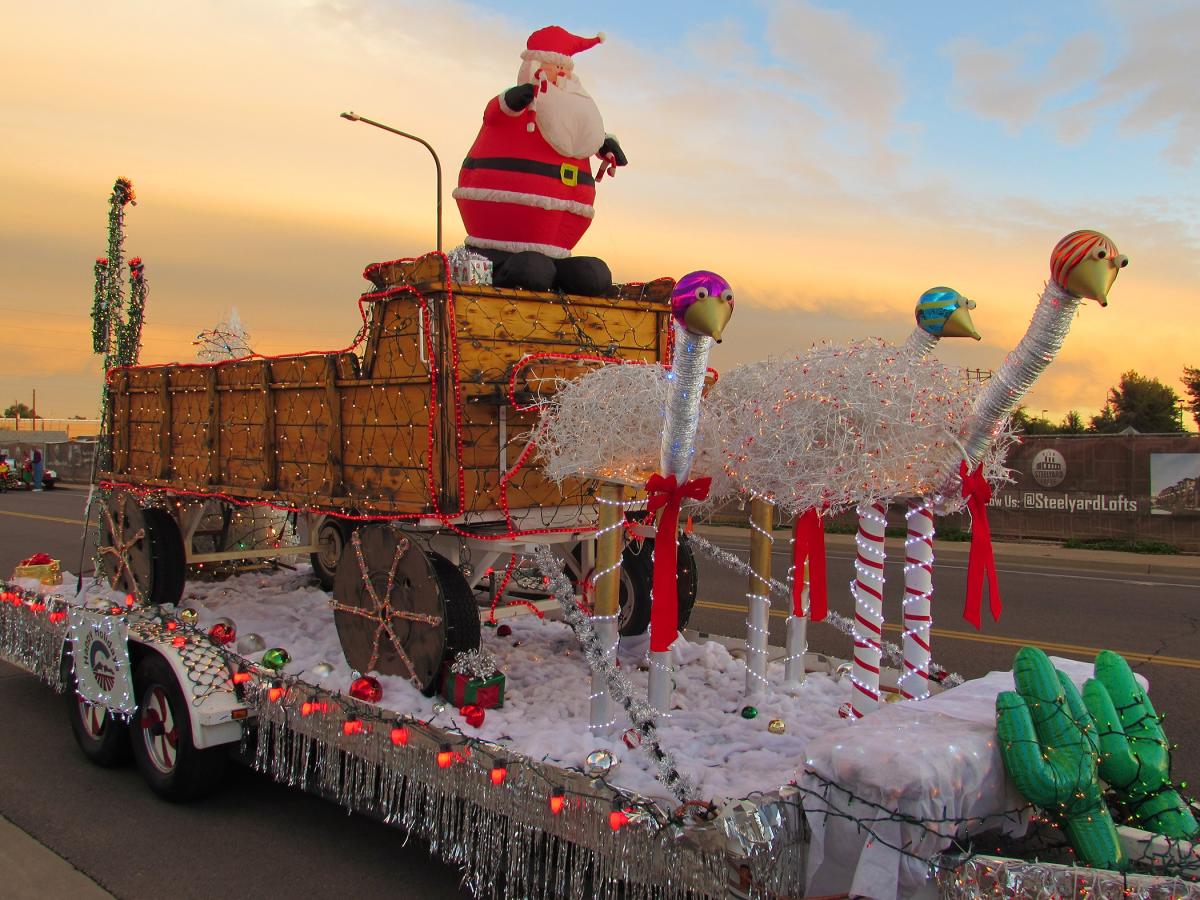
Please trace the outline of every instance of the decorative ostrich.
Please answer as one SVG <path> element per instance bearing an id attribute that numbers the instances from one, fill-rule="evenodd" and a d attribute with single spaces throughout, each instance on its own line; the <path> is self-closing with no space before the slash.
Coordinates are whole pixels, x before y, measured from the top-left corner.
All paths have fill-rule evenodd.
<path id="1" fill-rule="evenodd" d="M 929 469 L 929 452 L 937 443 L 952 447 L 943 431 L 955 415 L 964 416 L 968 407 L 957 374 L 926 359 L 940 337 L 979 337 L 969 314 L 975 304 L 951 288 L 935 287 L 922 294 L 915 307 L 916 330 L 901 347 L 880 341 L 856 342 L 843 346 L 820 345 L 790 360 L 753 363 L 728 373 L 712 391 L 712 428 L 721 444 L 724 469 L 754 498 L 753 513 L 763 519 L 766 500 L 796 514 L 793 539 L 793 609 L 787 623 L 786 684 L 796 685 L 803 681 L 808 619 L 822 620 L 826 613 L 823 537 L 819 510 L 831 511 L 859 503 L 858 621 L 882 625 L 883 498 L 909 493 L 928 483 L 911 477 Z M 766 618 L 770 606 L 765 588 L 752 582 L 748 596 L 747 695 L 766 689 Z M 750 537 L 760 543 L 769 540 L 769 529 L 761 521 Z M 879 476 L 886 467 L 899 467 L 899 475 L 881 480 Z M 869 644 L 864 635 L 855 644 Z"/>
<path id="2" fill-rule="evenodd" d="M 667 391 L 660 449 L 660 472 L 648 480 L 649 511 L 660 510 L 654 550 L 654 573 L 650 637 L 648 702 L 659 712 L 669 711 L 671 687 L 670 648 L 678 634 L 677 557 L 677 535 L 679 508 L 684 499 L 703 500 L 709 492 L 710 478 L 687 480 L 693 466 L 703 390 L 711 344 L 721 341 L 721 334 L 733 311 L 733 291 L 724 279 L 709 271 L 698 271 L 685 276 L 677 284 L 672 295 L 674 342 L 672 365 L 667 377 Z"/>

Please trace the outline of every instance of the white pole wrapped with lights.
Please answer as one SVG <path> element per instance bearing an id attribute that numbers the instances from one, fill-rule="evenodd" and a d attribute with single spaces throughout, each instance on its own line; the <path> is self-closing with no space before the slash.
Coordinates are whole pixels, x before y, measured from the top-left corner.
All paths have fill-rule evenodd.
<path id="1" fill-rule="evenodd" d="M 681 278 L 671 295 L 675 342 L 671 369 L 669 375 L 660 453 L 660 473 L 651 477 L 646 486 L 650 494 L 648 508 L 659 514 L 654 553 L 654 584 L 650 636 L 648 701 L 661 714 L 669 711 L 672 686 L 671 647 L 678 634 L 677 537 L 679 509 L 684 498 L 702 500 L 708 493 L 709 479 L 688 480 L 695 452 L 701 402 L 710 348 L 719 339 L 733 311 L 733 293 L 727 282 L 717 274 L 699 270 Z"/>
<path id="2" fill-rule="evenodd" d="M 747 603 L 747 644 L 745 694 L 748 699 L 764 693 L 768 686 L 766 675 L 769 630 L 771 561 L 773 544 L 774 504 L 765 498 L 755 497 L 751 502 L 750 530 L 750 564 L 753 571 L 748 580 Z"/>
<path id="3" fill-rule="evenodd" d="M 597 494 L 598 514 L 596 540 L 595 571 L 591 577 L 594 596 L 592 624 L 606 659 L 615 664 L 619 638 L 619 586 L 625 506 L 623 502 L 623 488 L 618 485 L 604 484 Z M 594 733 L 606 733 L 615 723 L 615 711 L 612 704 L 606 678 L 602 670 L 593 670 L 590 704 L 590 727 Z"/>
<path id="4" fill-rule="evenodd" d="M 854 656 L 851 676 L 854 690 L 851 702 L 851 711 L 854 718 L 859 718 L 878 707 L 880 700 L 880 670 L 882 657 L 883 599 L 885 548 L 886 507 L 881 501 L 860 503 L 856 508 L 858 527 L 856 538 L 855 580 L 851 583 L 855 603 L 854 630 Z"/>
<path id="5" fill-rule="evenodd" d="M 932 615 L 931 611 L 934 525 L 933 514 L 923 502 L 911 502 L 906 512 L 905 581 L 903 604 L 903 654 L 902 669 L 898 684 L 899 693 L 904 700 L 920 700 L 929 697 L 929 670 L 931 658 L 931 639 Z"/>

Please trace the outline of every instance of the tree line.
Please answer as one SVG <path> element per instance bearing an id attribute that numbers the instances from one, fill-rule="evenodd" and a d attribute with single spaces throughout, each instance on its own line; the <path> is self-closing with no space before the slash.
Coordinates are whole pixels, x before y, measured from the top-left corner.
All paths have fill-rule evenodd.
<path id="1" fill-rule="evenodd" d="M 1100 412 L 1086 419 L 1077 410 L 1070 410 L 1058 424 L 1043 416 L 1032 415 L 1025 407 L 1019 407 L 1012 417 L 1017 430 L 1030 435 L 1079 434 L 1116 434 L 1131 428 L 1141 433 L 1185 433 L 1183 417 L 1186 408 L 1200 429 L 1200 368 L 1185 366 L 1181 378 L 1185 397 L 1181 398 L 1174 389 L 1155 378 L 1146 377 L 1132 370 L 1123 373 L 1117 385 L 1109 389 L 1106 401 Z"/>

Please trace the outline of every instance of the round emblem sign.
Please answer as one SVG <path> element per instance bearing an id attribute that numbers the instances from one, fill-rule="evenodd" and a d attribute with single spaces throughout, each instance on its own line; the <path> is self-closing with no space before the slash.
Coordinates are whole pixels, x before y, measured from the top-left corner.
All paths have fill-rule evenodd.
<path id="1" fill-rule="evenodd" d="M 1039 485 L 1046 488 L 1053 488 L 1060 484 L 1065 478 L 1065 459 L 1061 453 L 1053 449 L 1045 449 L 1038 452 L 1035 456 L 1032 463 L 1032 476 Z"/>

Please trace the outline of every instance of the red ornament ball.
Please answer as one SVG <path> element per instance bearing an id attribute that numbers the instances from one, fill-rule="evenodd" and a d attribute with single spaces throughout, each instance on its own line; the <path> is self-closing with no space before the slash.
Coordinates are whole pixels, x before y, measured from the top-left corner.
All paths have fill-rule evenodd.
<path id="1" fill-rule="evenodd" d="M 356 679 L 351 685 L 349 689 L 350 696 L 366 702 L 377 703 L 382 699 L 383 691 L 381 684 L 377 679 L 371 676 L 363 676 Z"/>
<path id="2" fill-rule="evenodd" d="M 506 637 L 512 635 L 512 629 L 510 625 L 506 624 L 502 624 L 497 627 L 496 634 L 500 637 Z"/>
<path id="3" fill-rule="evenodd" d="M 225 621 L 219 621 L 212 626 L 209 631 L 209 637 L 216 643 L 222 645 L 227 645 L 233 642 L 236 637 L 236 628 L 231 622 Z"/>
<path id="4" fill-rule="evenodd" d="M 475 705 L 464 705 L 460 710 L 466 721 L 471 727 L 478 728 L 482 726 L 484 722 L 486 713 L 482 707 Z"/>

